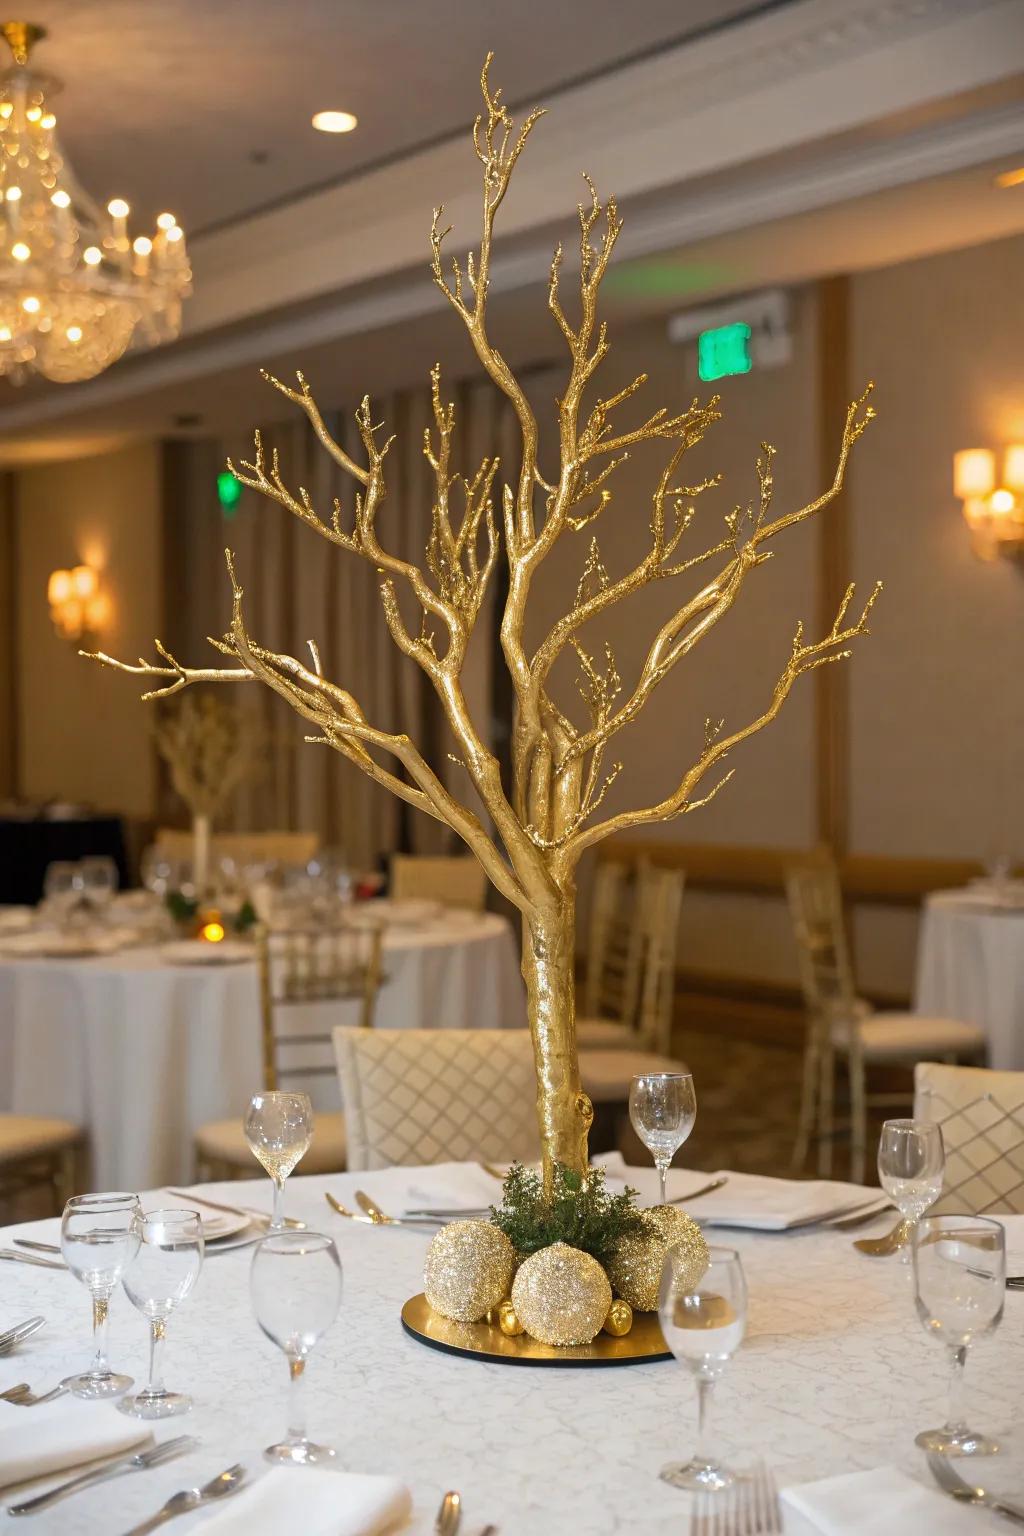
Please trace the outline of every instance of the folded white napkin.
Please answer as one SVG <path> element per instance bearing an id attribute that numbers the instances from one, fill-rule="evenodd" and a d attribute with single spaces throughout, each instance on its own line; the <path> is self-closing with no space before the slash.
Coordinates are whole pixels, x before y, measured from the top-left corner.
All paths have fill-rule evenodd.
<path id="1" fill-rule="evenodd" d="M 923 1485 L 891 1466 L 868 1471 L 846 1474 L 808 1484 L 786 1488 L 781 1492 L 782 1503 L 803 1517 L 822 1536 L 893 1536 L 897 1533 L 919 1533 L 923 1536 L 978 1536 L 989 1531 L 1006 1533 L 1006 1522 L 989 1511 L 974 1506 L 960 1505 L 934 1488 Z"/>
<path id="2" fill-rule="evenodd" d="M 409 1492 L 397 1479 L 321 1469 L 275 1467 L 237 1495 L 232 1496 L 202 1527 L 203 1536 L 278 1536 L 300 1529 L 303 1536 L 383 1536 L 404 1524 L 412 1507 Z"/>
<path id="3" fill-rule="evenodd" d="M 406 1209 L 441 1208 L 479 1208 L 501 1203 L 502 1184 L 477 1164 L 451 1164 L 427 1165 L 417 1170 L 413 1178 L 407 1180 L 403 1195 Z M 361 1185 L 375 1198 L 374 1180 L 380 1175 L 367 1173 Z M 384 1204 L 386 1195 L 382 1192 L 380 1198 Z"/>
<path id="4" fill-rule="evenodd" d="M 107 1457 L 125 1453 L 153 1440 L 148 1426 L 119 1413 L 113 1405 L 66 1397 L 29 1409 L 0 1401 L 0 1487 L 5 1487 Z"/>
<path id="5" fill-rule="evenodd" d="M 668 1199 L 680 1202 L 685 1210 L 686 1194 L 724 1175 L 728 1182 L 720 1189 L 703 1197 L 694 1205 L 693 1214 L 706 1224 L 775 1232 L 865 1210 L 879 1202 L 878 1192 L 853 1184 L 831 1181 L 792 1180 L 745 1174 L 727 1170 L 717 1172 L 671 1169 L 668 1180 Z M 620 1154 L 607 1154 L 594 1159 L 607 1169 L 607 1187 L 613 1191 L 628 1185 L 638 1190 L 643 1201 L 653 1204 L 659 1199 L 658 1181 L 655 1169 L 625 1166 Z"/>

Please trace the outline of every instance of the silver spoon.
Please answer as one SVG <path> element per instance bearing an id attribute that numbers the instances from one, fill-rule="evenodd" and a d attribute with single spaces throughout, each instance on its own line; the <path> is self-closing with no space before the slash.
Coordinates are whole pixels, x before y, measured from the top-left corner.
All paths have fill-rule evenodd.
<path id="1" fill-rule="evenodd" d="M 144 1536 L 166 1522 L 208 1503 L 236 1492 L 246 1475 L 246 1469 L 240 1464 L 236 1464 L 202 1486 L 180 1491 L 174 1495 L 149 1519 L 131 1528 L 124 1536 Z"/>

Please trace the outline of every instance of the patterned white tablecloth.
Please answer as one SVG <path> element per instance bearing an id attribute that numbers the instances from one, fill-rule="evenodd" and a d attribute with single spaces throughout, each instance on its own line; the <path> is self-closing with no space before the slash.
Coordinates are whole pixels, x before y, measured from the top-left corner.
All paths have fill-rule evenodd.
<path id="1" fill-rule="evenodd" d="M 969 890 L 932 893 L 925 904 L 919 945 L 914 1007 L 919 1013 L 949 1017 L 977 1025 L 985 1031 L 988 1042 L 988 1066 L 998 1069 L 1024 1069 L 1024 907 L 997 907 Z"/>
<path id="2" fill-rule="evenodd" d="M 92 1181 L 95 1188 L 150 1187 L 187 1180 L 193 1175 L 192 1136 L 204 1122 L 239 1115 L 262 1080 L 257 966 L 254 962 L 219 966 L 170 965 L 155 947 L 84 960 L 0 959 L 0 1110 L 67 1117 L 87 1126 L 92 1149 Z M 501 916 L 458 912 L 423 927 L 394 926 L 385 931 L 385 982 L 377 1002 L 376 1028 L 525 1027 L 525 999 L 511 927 Z M 337 1108 L 338 1100 L 334 1079 L 314 1079 L 319 1108 Z M 331 1004 L 333 1023 L 358 1022 L 357 1004 Z"/>
<path id="3" fill-rule="evenodd" d="M 415 1511 L 409 1536 L 427 1536 L 443 1489 L 462 1491 L 466 1536 L 494 1521 L 500 1536 L 685 1536 L 690 1498 L 658 1481 L 659 1466 L 691 1450 L 695 1403 L 690 1377 L 674 1360 L 617 1369 L 547 1370 L 501 1366 L 437 1353 L 404 1334 L 398 1318 L 403 1300 L 419 1291 L 427 1236 L 414 1229 L 360 1227 L 331 1214 L 322 1196 L 328 1186 L 351 1206 L 359 1186 L 396 1211 L 425 1169 L 291 1180 L 287 1209 L 336 1237 L 346 1282 L 340 1316 L 312 1358 L 308 1373 L 310 1433 L 335 1445 L 346 1468 L 399 1475 L 412 1489 Z M 928 1475 L 913 1434 L 945 1417 L 945 1354 L 916 1319 L 905 1266 L 858 1255 L 845 1232 L 806 1230 L 778 1235 L 719 1232 L 713 1240 L 734 1244 L 742 1253 L 751 1292 L 750 1333 L 720 1387 L 715 1413 L 722 1448 L 746 1463 L 764 1455 L 784 1485 L 892 1463 L 924 1482 Z M 250 1248 L 209 1258 L 193 1295 L 169 1327 L 165 1374 L 169 1385 L 195 1394 L 191 1416 L 157 1426 L 158 1440 L 187 1430 L 199 1436 L 201 1448 L 179 1462 L 78 1495 L 30 1522 L 40 1536 L 114 1536 L 156 1509 L 166 1497 L 242 1459 L 257 1476 L 260 1449 L 283 1431 L 287 1389 L 285 1361 L 256 1328 L 248 1297 Z M 88 1347 L 88 1295 L 69 1275 L 11 1264 L 0 1266 L 0 1325 L 41 1311 L 49 1324 L 14 1356 L 0 1359 L 0 1390 L 19 1379 L 47 1385 L 83 1363 Z M 1002 1327 L 973 1351 L 968 1370 L 968 1409 L 980 1428 L 1001 1433 L 1019 1422 L 1024 1361 L 1024 1295 L 1010 1294 Z M 111 1310 L 111 1359 L 139 1377 L 146 1367 L 145 1324 L 120 1294 Z M 1024 1496 L 1019 1431 L 1009 1437 L 1000 1477 Z M 267 1206 L 267 1184 L 220 1186 L 221 1197 Z M 1024 1273 L 1024 1228 L 1019 1217 L 1008 1242 L 1014 1273 Z M 181 1536 L 202 1529 L 203 1514 L 178 1522 Z M 803 1536 L 809 1527 L 788 1516 L 787 1536 Z M 53 1221 L 31 1229 L 45 1239 L 58 1231 Z"/>

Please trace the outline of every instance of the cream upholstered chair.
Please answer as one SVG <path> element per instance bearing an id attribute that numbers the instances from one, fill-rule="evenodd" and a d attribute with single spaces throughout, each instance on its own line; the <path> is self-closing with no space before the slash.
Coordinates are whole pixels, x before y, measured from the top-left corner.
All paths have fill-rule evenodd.
<path id="1" fill-rule="evenodd" d="M 577 1042 L 580 1048 L 669 1051 L 670 1045 L 676 957 L 684 878 L 683 871 L 657 868 L 642 863 L 632 869 L 621 861 L 608 860 L 600 863 L 596 873 L 581 1016 L 577 1020 Z"/>
<path id="2" fill-rule="evenodd" d="M 846 935 L 840 884 L 835 862 L 822 853 L 790 866 L 786 874 L 786 886 L 798 952 L 800 976 L 807 1014 L 800 1117 L 793 1157 L 794 1172 L 803 1167 L 812 1135 L 818 1138 L 818 1172 L 830 1174 L 835 1130 L 834 1087 L 836 1058 L 845 1060 L 848 1069 L 851 1113 L 851 1177 L 863 1183 L 868 1108 L 907 1104 L 909 1093 L 866 1093 L 866 1069 L 876 1063 L 912 1065 L 922 1059 L 981 1058 L 985 1051 L 985 1036 L 978 1027 L 952 1019 L 922 1016 L 911 1012 L 876 1012 L 856 994 Z"/>
<path id="3" fill-rule="evenodd" d="M 54 1211 L 61 1211 L 67 1200 L 76 1192 L 79 1159 L 85 1136 L 79 1126 L 62 1119 L 0 1114 L 0 1203 L 26 1191 L 46 1187 L 52 1193 Z"/>
<path id="4" fill-rule="evenodd" d="M 227 858 L 238 864 L 278 863 L 302 867 L 314 858 L 320 846 L 317 833 L 288 831 L 264 832 L 216 833 L 211 839 L 211 854 L 214 861 Z M 163 857 L 175 861 L 186 861 L 192 858 L 194 845 L 191 831 L 178 829 L 158 828 L 154 841 Z"/>
<path id="5" fill-rule="evenodd" d="M 1000 1071 L 927 1062 L 915 1067 L 914 1116 L 941 1125 L 946 1157 L 943 1194 L 932 1209 L 936 1213 L 969 1211 L 973 1214 L 1024 1213 L 1024 1071 Z"/>
<path id="6" fill-rule="evenodd" d="M 351 1171 L 452 1161 L 534 1161 L 539 1155 L 535 1079 L 531 1039 L 528 1031 L 423 1029 L 368 1031 L 339 1026 L 334 1032 L 334 1044 L 348 1133 L 348 1166 Z"/>
<path id="7" fill-rule="evenodd" d="M 263 1086 L 268 1092 L 286 1086 L 291 1079 L 335 1075 L 329 1034 L 337 1022 L 336 1002 L 358 1000 L 361 1006 L 361 1029 L 370 1027 L 381 978 L 381 930 L 342 927 L 325 929 L 262 930 L 259 940 Z M 239 1118 L 206 1124 L 195 1135 L 196 1160 L 201 1173 L 210 1177 L 242 1177 L 252 1173 L 253 1159 Z M 346 1126 L 343 1112 L 316 1112 L 312 1144 L 301 1162 L 302 1173 L 335 1172 L 346 1167 Z"/>
<path id="8" fill-rule="evenodd" d="M 429 898 L 448 906 L 477 911 L 485 909 L 487 877 L 474 857 L 427 857 L 396 855 L 391 859 L 390 878 L 390 895 L 397 900 Z"/>

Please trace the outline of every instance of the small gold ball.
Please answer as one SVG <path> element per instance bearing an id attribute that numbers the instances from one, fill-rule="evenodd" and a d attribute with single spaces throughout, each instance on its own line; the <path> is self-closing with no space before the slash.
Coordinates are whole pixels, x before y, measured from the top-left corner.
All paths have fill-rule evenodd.
<path id="1" fill-rule="evenodd" d="M 497 1315 L 498 1325 L 502 1334 L 511 1337 L 519 1336 L 524 1333 L 525 1329 L 518 1316 L 511 1300 L 504 1300 L 497 1309 Z"/>
<path id="2" fill-rule="evenodd" d="M 608 1268 L 609 1278 L 617 1295 L 628 1302 L 636 1312 L 657 1310 L 660 1281 L 666 1255 L 670 1246 L 689 1260 L 689 1271 L 681 1274 L 680 1283 L 683 1287 L 696 1285 L 707 1269 L 709 1258 L 707 1244 L 699 1225 L 683 1212 L 672 1206 L 660 1206 L 644 1212 L 646 1233 L 622 1239 Z"/>
<path id="3" fill-rule="evenodd" d="M 515 1251 L 507 1236 L 497 1227 L 486 1221 L 454 1221 L 439 1230 L 430 1242 L 424 1267 L 424 1290 L 429 1304 L 444 1317 L 461 1322 L 477 1322 L 508 1296 L 515 1266 Z"/>
<path id="4" fill-rule="evenodd" d="M 612 1303 L 603 1326 L 604 1331 L 613 1336 L 624 1336 L 630 1332 L 633 1321 L 633 1312 L 630 1304 L 621 1298 L 616 1298 Z"/>
<path id="5" fill-rule="evenodd" d="M 576 1345 L 589 1343 L 601 1329 L 612 1302 L 611 1288 L 602 1265 L 589 1254 L 560 1242 L 531 1255 L 519 1268 L 512 1287 L 512 1302 L 518 1318 L 531 1338 L 550 1345 Z"/>

